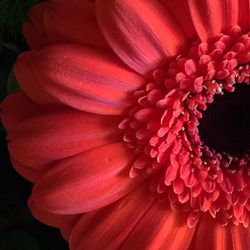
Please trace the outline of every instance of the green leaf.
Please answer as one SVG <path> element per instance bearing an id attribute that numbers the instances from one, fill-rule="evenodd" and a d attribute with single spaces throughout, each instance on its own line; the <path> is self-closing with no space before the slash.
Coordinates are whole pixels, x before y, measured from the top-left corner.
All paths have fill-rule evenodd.
<path id="1" fill-rule="evenodd" d="M 7 92 L 10 93 L 15 92 L 21 89 L 20 88 L 20 87 L 18 83 L 14 74 L 13 70 L 11 70 L 11 71 L 8 78 L 7 85 Z"/>

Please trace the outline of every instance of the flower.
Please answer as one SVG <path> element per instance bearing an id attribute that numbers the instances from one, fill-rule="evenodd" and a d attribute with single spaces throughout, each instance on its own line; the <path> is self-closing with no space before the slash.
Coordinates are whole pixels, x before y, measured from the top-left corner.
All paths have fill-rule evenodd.
<path id="1" fill-rule="evenodd" d="M 246 113 L 250 104 L 248 99 L 249 85 L 250 38 L 249 33 L 249 1 L 222 0 L 218 1 L 198 0 L 182 0 L 178 1 L 162 0 L 116 0 L 78 1 L 55 0 L 35 5 L 30 14 L 32 24 L 24 24 L 24 33 L 32 50 L 19 55 L 14 70 L 22 90 L 7 97 L 2 106 L 2 120 L 8 132 L 9 149 L 13 164 L 17 171 L 35 184 L 28 204 L 34 216 L 45 223 L 59 228 L 73 250 L 96 249 L 250 249 L 249 230 L 250 193 L 249 144 L 246 125 L 249 120 Z"/>

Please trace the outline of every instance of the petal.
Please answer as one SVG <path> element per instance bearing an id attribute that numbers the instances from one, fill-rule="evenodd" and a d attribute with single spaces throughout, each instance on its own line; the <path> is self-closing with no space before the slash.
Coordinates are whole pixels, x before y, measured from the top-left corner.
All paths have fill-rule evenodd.
<path id="1" fill-rule="evenodd" d="M 208 0 L 188 0 L 191 14 L 193 22 L 200 39 L 204 41 L 215 36 L 237 24 L 238 18 L 238 1 L 234 0 L 223 0 L 219 1 L 213 0 L 214 1 Z"/>
<path id="2" fill-rule="evenodd" d="M 74 45 L 57 45 L 48 47 L 38 52 L 31 51 L 22 54 L 18 58 L 14 69 L 18 81 L 26 93 L 36 102 L 46 106 L 51 106 L 54 104 L 65 104 L 81 110 L 102 114 L 122 114 L 132 103 L 133 99 L 130 93 L 144 84 L 146 80 L 128 68 L 114 56 L 105 50 L 93 49 L 91 47 Z"/>
<path id="3" fill-rule="evenodd" d="M 40 208 L 36 206 L 32 200 L 33 199 L 29 199 L 28 205 L 30 210 L 31 210 L 32 214 L 35 218 L 43 223 L 48 225 L 54 227 L 60 228 L 62 234 L 65 239 L 68 240 L 73 227 L 77 223 L 81 216 L 80 214 L 66 215 L 56 214 L 50 213 L 40 209 Z"/>
<path id="4" fill-rule="evenodd" d="M 249 0 L 238 0 L 238 23 L 240 27 L 242 27 L 243 32 L 248 32 L 249 28 L 250 20 L 249 14 L 250 8 Z"/>
<path id="5" fill-rule="evenodd" d="M 83 1 L 67 1 L 60 3 L 52 4 L 51 9 L 49 9 L 45 12 L 44 21 L 45 29 L 52 44 L 69 42 L 74 43 L 80 43 L 85 44 L 92 45 L 105 48 L 109 48 L 109 47 L 100 30 L 97 23 L 95 11 L 95 7 L 93 2 L 87 0 Z"/>
<path id="6" fill-rule="evenodd" d="M 23 164 L 19 162 L 14 158 L 12 157 L 11 159 L 12 165 L 17 172 L 22 176 L 31 182 L 34 182 L 39 179 L 42 175 L 42 171 L 41 171 L 38 169 L 32 168 Z"/>
<path id="7" fill-rule="evenodd" d="M 66 159 L 56 166 L 54 166 L 35 184 L 32 195 L 32 200 L 38 205 L 39 203 L 39 208 L 53 213 L 60 213 L 64 214 L 79 213 L 85 212 L 102 207 L 111 203 L 125 195 L 134 188 L 138 181 L 128 177 L 129 168 L 134 154 L 122 143 L 117 143 L 104 146 L 70 158 Z"/>
<path id="8" fill-rule="evenodd" d="M 197 35 L 193 23 L 190 13 L 188 4 L 188 0 L 177 1 L 169 0 L 160 0 L 160 2 L 162 2 L 168 10 L 171 15 L 176 18 L 176 22 L 178 23 L 179 27 L 183 32 L 190 42 L 192 42 Z"/>
<path id="9" fill-rule="evenodd" d="M 171 57 L 176 55 L 187 46 L 185 37 L 179 28 L 173 17 L 169 14 L 162 4 L 157 1 L 153 0 L 136 1 L 130 0 L 107 0 L 109 1 L 96 0 L 97 12 L 97 17 L 100 26 L 107 41 L 115 52 L 125 63 L 138 72 L 144 74 L 154 69 L 168 60 Z"/>
<path id="10" fill-rule="evenodd" d="M 48 45 L 59 43 L 79 43 L 101 47 L 108 48 L 108 44 L 103 37 L 96 20 L 94 3 L 88 0 L 79 1 L 75 0 L 70 1 L 52 1 L 35 5 L 30 12 L 30 18 L 33 23 L 24 23 L 24 33 L 27 40 L 32 49 L 40 49 Z"/>
<path id="11" fill-rule="evenodd" d="M 49 212 L 42 210 L 31 200 L 33 199 L 29 199 L 28 204 L 30 211 L 31 209 L 32 214 L 35 218 L 43 223 L 53 227 L 57 227 L 58 228 L 64 226 L 66 220 L 71 220 L 75 218 L 76 216 L 78 217 L 79 215 L 66 215 L 49 213 Z"/>
<path id="12" fill-rule="evenodd" d="M 204 216 L 200 222 L 197 229 L 196 236 L 191 249 L 218 250 L 227 250 L 232 249 L 237 250 L 250 249 L 250 241 L 249 234 L 250 236 L 250 231 L 249 227 L 245 229 L 242 225 L 236 226 L 231 224 L 226 226 L 223 226 L 217 222 L 209 216 Z M 206 242 L 206 244 L 203 243 Z"/>
<path id="13" fill-rule="evenodd" d="M 66 109 L 63 110 L 45 113 L 27 120 L 17 126 L 15 130 L 11 131 L 8 136 L 9 144 L 8 144 L 10 153 L 14 158 L 27 165 L 34 168 L 40 168 L 40 166 L 45 165 L 58 160 L 81 153 L 100 146 L 111 143 L 116 142 L 121 140 L 120 131 L 117 129 L 119 121 L 116 117 L 111 117 L 91 114 L 75 110 Z"/>
<path id="14" fill-rule="evenodd" d="M 192 238 L 194 229 L 188 229 L 184 220 L 179 214 L 170 210 L 166 204 L 162 204 L 157 201 L 148 198 L 147 193 L 149 191 L 142 188 L 131 193 L 116 203 L 104 208 L 85 215 L 79 221 L 73 229 L 70 239 L 70 245 L 72 250 L 91 249 L 134 249 L 138 250 L 143 249 L 159 249 L 178 250 L 187 249 Z"/>
<path id="15" fill-rule="evenodd" d="M 18 124 L 28 118 L 30 118 L 36 115 L 40 112 L 37 111 L 42 109 L 30 99 L 22 92 L 16 92 L 7 96 L 2 102 L 0 108 L 1 106 L 1 119 L 4 126 L 7 131 L 8 132 L 12 130 L 17 128 L 17 124 Z"/>
<path id="16" fill-rule="evenodd" d="M 32 178 L 33 174 L 28 174 L 32 169 L 40 172 L 46 167 L 52 163 L 61 159 L 78 154 L 103 145 L 122 140 L 118 126 L 121 117 L 97 115 L 84 112 L 68 108 L 52 110 L 44 110 L 32 101 L 25 95 L 21 93 L 15 93 L 6 98 L 2 105 L 2 116 L 3 122 L 8 132 L 8 145 L 11 157 L 17 162 L 17 168 L 21 174 L 25 171 L 24 168 L 28 168 L 27 171 L 28 179 Z"/>
<path id="17" fill-rule="evenodd" d="M 138 188 L 126 196 L 115 203 L 95 211 L 84 214 L 82 217 L 73 229 L 70 239 L 70 249 L 74 250 L 89 249 L 120 249 L 122 243 L 126 238 L 135 226 L 146 213 L 148 209 L 152 206 L 153 200 L 147 199 L 147 194 L 148 190 L 144 186 Z"/>
<path id="18" fill-rule="evenodd" d="M 31 49 L 39 49 L 46 46 L 50 44 L 48 37 L 44 28 L 43 19 L 44 15 L 44 11 L 48 8 L 50 4 L 47 2 L 43 2 L 33 6 L 29 14 L 29 18 L 31 21 L 31 23 L 27 23 L 29 22 L 23 24 L 23 30 L 24 36 L 28 43 Z"/>
<path id="19" fill-rule="evenodd" d="M 182 214 L 183 212 L 174 211 L 167 207 L 167 204 L 162 204 L 157 201 L 149 210 L 136 226 L 123 243 L 121 249 L 127 250 L 132 249 L 148 249 L 152 250 L 157 249 L 179 250 L 188 249 L 194 234 L 195 228 L 191 229 L 187 227 L 185 214 Z"/>
<path id="20" fill-rule="evenodd" d="M 239 250 L 246 249 L 250 249 L 250 229 L 249 227 L 245 228 L 241 225 L 239 226 L 231 226 L 230 229 L 230 236 L 232 239 L 232 244 L 234 248 L 231 249 Z M 227 249 L 229 249 L 228 247 Z"/>

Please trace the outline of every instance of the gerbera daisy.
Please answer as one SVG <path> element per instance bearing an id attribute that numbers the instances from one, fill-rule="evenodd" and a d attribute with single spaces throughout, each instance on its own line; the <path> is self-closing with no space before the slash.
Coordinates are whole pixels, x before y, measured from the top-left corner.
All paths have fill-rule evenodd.
<path id="1" fill-rule="evenodd" d="M 14 167 L 22 175 L 35 184 L 29 202 L 29 206 L 34 216 L 45 223 L 60 228 L 62 234 L 69 242 L 71 250 L 98 249 L 250 249 L 250 140 L 248 132 L 250 100 L 249 74 L 250 70 L 249 2 L 245 0 L 98 0 L 94 1 L 82 0 L 54 0 L 36 5 L 29 14 L 33 23 L 24 25 L 24 33 L 32 50 L 24 53 L 18 57 L 14 70 L 22 91 L 9 95 L 2 104 L 2 119 L 8 133 L 9 149 Z"/>

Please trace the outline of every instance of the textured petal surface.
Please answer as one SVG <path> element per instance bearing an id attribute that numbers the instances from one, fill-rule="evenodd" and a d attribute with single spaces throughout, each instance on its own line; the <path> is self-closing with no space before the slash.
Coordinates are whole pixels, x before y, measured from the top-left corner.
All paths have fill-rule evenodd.
<path id="1" fill-rule="evenodd" d="M 55 161 L 66 158 L 103 145 L 115 142 L 120 141 L 121 137 L 118 129 L 119 117 L 98 115 L 87 113 L 69 108 L 49 110 L 44 110 L 39 106 L 33 102 L 25 95 L 21 93 L 15 93 L 6 98 L 1 107 L 2 111 L 2 118 L 5 126 L 8 131 L 8 145 L 11 156 L 16 162 L 16 168 L 21 172 L 26 167 L 28 172 L 35 170 L 40 171 Z M 35 175 L 31 174 L 31 179 Z"/>
<path id="2" fill-rule="evenodd" d="M 17 125 L 27 119 L 35 116 L 41 112 L 41 108 L 30 99 L 22 92 L 16 92 L 7 96 L 2 102 L 0 107 L 1 109 L 1 118 L 5 128 L 7 129 L 7 133 L 17 128 Z"/>
<path id="3" fill-rule="evenodd" d="M 237 24 L 238 20 L 238 0 L 223 0 L 219 1 L 213 0 L 188 0 L 191 14 L 193 22 L 200 39 L 204 41 L 217 35 L 231 27 Z"/>
<path id="4" fill-rule="evenodd" d="M 24 53 L 18 57 L 15 67 L 15 73 L 18 81 L 26 93 L 36 102 L 45 105 L 60 104 L 66 104 L 73 107 L 90 112 L 105 114 L 120 114 L 124 112 L 128 106 L 132 104 L 131 92 L 143 85 L 146 80 L 132 71 L 118 59 L 107 51 L 94 49 L 86 46 L 70 45 L 55 45 L 47 48 L 39 52 L 32 51 Z"/>
<path id="5" fill-rule="evenodd" d="M 144 74 L 150 71 L 165 62 L 169 57 L 177 55 L 186 45 L 186 41 L 185 37 L 179 28 L 174 18 L 169 14 L 167 10 L 159 1 L 151 0 L 138 1 L 128 0 L 111 0 L 105 1 L 99 0 L 96 1 L 97 9 L 97 17 L 101 28 L 105 37 L 112 48 L 115 52 L 125 63 L 138 72 Z"/>
<path id="6" fill-rule="evenodd" d="M 115 143 L 92 150 L 64 160 L 58 165 L 50 169 L 35 185 L 33 189 L 32 198 L 36 205 L 41 209 L 54 213 L 61 213 L 66 214 L 87 212 L 109 204 L 125 195 L 134 188 L 138 181 L 128 177 L 129 168 L 134 154 L 122 143 Z"/>
<path id="7" fill-rule="evenodd" d="M 248 32 L 250 25 L 250 18 L 249 14 L 250 10 L 250 5 L 249 0 L 238 0 L 238 23 L 242 29 L 243 31 Z"/>
<path id="8" fill-rule="evenodd" d="M 14 160 L 16 159 L 12 157 L 11 159 L 12 165 L 17 172 L 22 176 L 28 180 L 32 182 L 34 182 L 42 176 L 42 171 L 40 169 L 36 168 L 32 168 L 19 162 L 20 161 Z"/>
<path id="9" fill-rule="evenodd" d="M 58 228 L 64 225 L 65 221 L 66 220 L 70 220 L 77 215 L 68 215 L 56 214 L 50 213 L 40 209 L 39 207 L 35 205 L 33 201 L 30 199 L 28 203 L 29 208 L 31 211 L 33 216 L 37 219 L 45 224 L 46 224 L 53 227 L 58 227 Z"/>
<path id="10" fill-rule="evenodd" d="M 60 228 L 62 234 L 65 239 L 68 240 L 68 239 L 73 227 L 78 221 L 81 216 L 81 214 L 63 215 L 50 213 L 40 209 L 40 208 L 36 206 L 32 200 L 30 199 L 28 203 L 29 208 L 31 211 L 33 216 L 40 221 L 50 226 Z"/>
<path id="11" fill-rule="evenodd" d="M 175 1 L 171 0 L 160 0 L 160 2 L 164 4 L 164 5 L 167 9 L 176 20 L 180 28 L 191 43 L 196 37 L 197 33 L 196 33 L 190 13 L 189 7 L 188 4 L 188 0 Z"/>
<path id="12" fill-rule="evenodd" d="M 233 225 L 223 226 L 211 218 L 204 216 L 200 222 L 197 229 L 194 241 L 190 250 L 204 249 L 205 250 L 229 250 L 227 249 L 239 250 L 250 249 L 250 237 L 249 239 L 250 232 L 250 228 L 244 228 L 242 225 L 236 226 Z"/>
<path id="13" fill-rule="evenodd" d="M 38 4 L 33 7 L 30 14 L 31 23 L 24 23 L 24 34 L 32 50 L 33 49 L 40 49 L 48 45 L 59 43 L 64 43 L 68 42 L 85 44 L 108 48 L 107 43 L 103 37 L 96 20 L 94 3 L 88 0 L 79 1 L 75 0 L 70 1 L 52 1 Z"/>
<path id="14" fill-rule="evenodd" d="M 185 221 L 174 212 L 169 210 L 165 203 L 162 204 L 147 197 L 148 190 L 141 188 L 133 192 L 114 204 L 94 212 L 83 215 L 82 219 L 77 223 L 72 232 L 70 240 L 70 245 L 72 250 L 91 249 L 99 250 L 104 249 L 153 249 L 178 249 L 182 250 L 188 247 L 193 235 L 193 229 L 191 230 L 186 227 Z"/>
<path id="15" fill-rule="evenodd" d="M 115 203 L 93 212 L 85 213 L 73 229 L 70 239 L 70 247 L 72 250 L 89 249 L 120 249 L 122 243 L 135 226 L 144 215 L 153 203 L 153 200 L 147 199 L 147 190 L 144 187 L 137 189 Z"/>
<path id="16" fill-rule="evenodd" d="M 152 206 L 146 214 L 136 226 L 124 242 L 121 249 L 127 250 L 132 249 L 148 249 L 152 250 L 156 249 L 163 250 L 167 249 L 170 250 L 183 250 L 188 249 L 189 246 L 193 237 L 194 232 L 195 228 L 191 229 L 187 227 L 185 215 L 183 212 L 178 212 L 167 208 L 165 204 L 161 204 L 158 202 Z"/>

